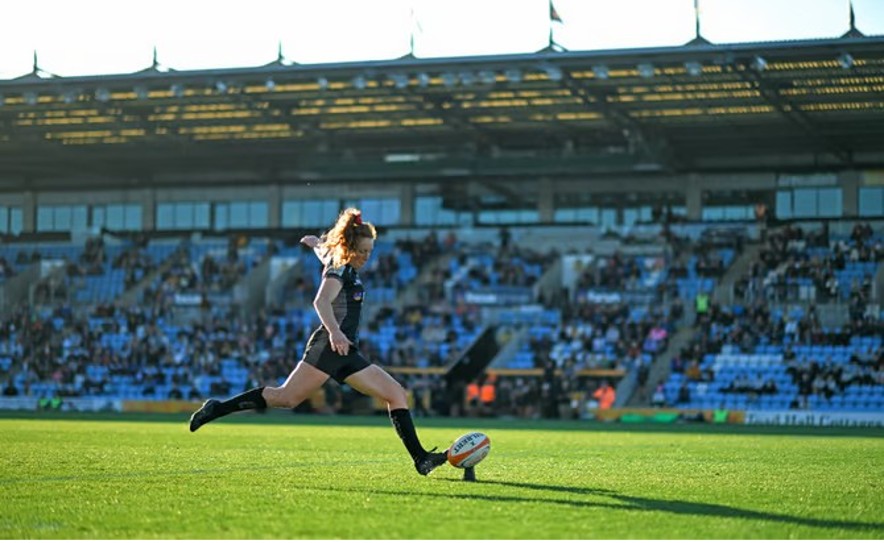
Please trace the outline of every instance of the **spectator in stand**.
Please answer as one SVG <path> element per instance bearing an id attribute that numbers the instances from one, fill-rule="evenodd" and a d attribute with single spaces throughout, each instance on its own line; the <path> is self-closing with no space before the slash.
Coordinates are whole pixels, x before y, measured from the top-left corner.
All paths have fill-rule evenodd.
<path id="1" fill-rule="evenodd" d="M 480 391 L 481 387 L 478 380 L 470 382 L 466 387 L 465 398 L 465 411 L 468 417 L 476 417 L 479 415 L 480 401 Z"/>
<path id="2" fill-rule="evenodd" d="M 10 397 L 19 395 L 19 390 L 15 385 L 12 379 L 7 381 L 7 382 L 3 390 L 3 396 Z"/>
<path id="3" fill-rule="evenodd" d="M 507 227 L 502 227 L 499 231 L 499 243 L 500 251 L 504 252 L 509 249 L 511 237 L 511 234 Z"/>
<path id="4" fill-rule="evenodd" d="M 683 380 L 679 388 L 676 402 L 679 404 L 686 404 L 690 403 L 691 399 L 689 386 L 687 381 Z"/>
<path id="5" fill-rule="evenodd" d="M 697 382 L 702 380 L 702 371 L 698 360 L 691 360 L 685 372 L 685 376 L 688 380 Z"/>
<path id="6" fill-rule="evenodd" d="M 695 306 L 696 316 L 695 325 L 701 321 L 707 314 L 709 310 L 710 298 L 708 293 L 704 292 L 698 292 L 695 299 Z"/>
<path id="7" fill-rule="evenodd" d="M 651 398 L 651 406 L 660 408 L 666 406 L 665 388 L 665 384 L 664 380 L 660 380 L 655 388 Z"/>
<path id="8" fill-rule="evenodd" d="M 604 410 L 609 409 L 614 405 L 616 398 L 616 391 L 607 380 L 603 380 L 600 386 L 593 392 L 592 396 L 598 403 L 599 408 Z"/>

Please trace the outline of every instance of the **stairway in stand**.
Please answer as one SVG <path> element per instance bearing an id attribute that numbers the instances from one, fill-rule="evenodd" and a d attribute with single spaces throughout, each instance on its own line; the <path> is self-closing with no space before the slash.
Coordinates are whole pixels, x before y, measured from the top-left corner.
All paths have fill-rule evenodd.
<path id="1" fill-rule="evenodd" d="M 626 405 L 630 407 L 648 407 L 655 387 L 658 382 L 668 378 L 670 371 L 670 361 L 681 349 L 689 343 L 695 332 L 693 325 L 695 317 L 693 300 L 685 300 L 685 314 L 682 320 L 682 327 L 671 337 L 667 349 L 656 358 L 650 370 L 646 385 L 643 390 L 636 389 Z M 752 263 L 758 258 L 762 245 L 755 243 L 747 243 L 743 251 L 720 279 L 712 297 L 712 301 L 725 305 L 729 305 L 733 303 L 732 295 L 734 283 L 748 271 Z"/>

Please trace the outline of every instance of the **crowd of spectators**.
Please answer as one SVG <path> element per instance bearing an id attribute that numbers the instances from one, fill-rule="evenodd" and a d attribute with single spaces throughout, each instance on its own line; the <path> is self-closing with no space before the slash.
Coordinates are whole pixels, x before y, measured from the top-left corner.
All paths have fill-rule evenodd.
<path id="1" fill-rule="evenodd" d="M 481 329 L 479 309 L 442 288 L 465 266 L 470 268 L 461 277 L 479 284 L 532 287 L 558 254 L 533 252 L 503 240 L 487 269 L 470 262 L 474 250 L 450 236 L 441 242 L 432 233 L 422 240 L 396 242 L 392 251 L 379 256 L 366 271 L 366 282 L 400 288 L 398 255 L 406 251 L 418 268 L 437 263 L 418 290 L 419 304 L 400 308 L 385 307 L 363 326 L 361 349 L 369 359 L 388 367 L 413 393 L 419 414 L 453 414 L 462 406 L 475 408 L 471 413 L 526 417 L 576 417 L 597 390 L 604 390 L 600 379 L 580 376 L 580 371 L 596 369 L 637 370 L 641 387 L 654 357 L 665 350 L 684 312 L 678 297 L 671 305 L 661 303 L 660 290 L 639 282 L 646 273 L 666 270 L 664 258 L 644 270 L 640 260 L 615 254 L 579 278 L 581 288 L 648 289 L 655 296 L 642 312 L 628 301 L 602 303 L 568 295 L 549 300 L 561 311 L 562 321 L 553 336 L 531 338 L 530 345 L 539 375 L 486 377 L 477 387 L 493 384 L 493 397 L 466 397 L 470 382 L 449 387 L 438 372 L 395 371 L 446 367 L 462 353 L 464 337 Z M 244 273 L 239 241 L 230 244 L 221 265 L 208 253 L 197 264 L 187 249 L 178 250 L 154 287 L 146 291 L 143 304 L 126 307 L 111 304 L 99 306 L 83 317 L 68 305 L 56 305 L 49 314 L 23 307 L 2 324 L 2 348 L 13 363 L 0 367 L 4 395 L 28 395 L 37 383 L 51 383 L 59 396 L 111 394 L 117 376 L 147 397 L 198 399 L 206 395 L 223 396 L 261 384 L 275 384 L 293 369 L 314 322 L 308 323 L 285 309 L 268 309 L 248 318 L 220 307 L 206 313 L 207 318 L 180 326 L 170 324 L 176 294 L 227 287 Z M 884 384 L 884 369 L 881 351 L 857 353 L 848 365 L 825 360 L 797 360 L 789 345 L 847 344 L 853 336 L 884 336 L 881 322 L 866 310 L 871 291 L 861 286 L 851 293 L 850 323 L 837 329 L 823 328 L 814 305 L 800 316 L 773 317 L 770 304 L 758 295 L 739 310 L 712 302 L 698 318 L 693 340 L 671 359 L 671 371 L 685 376 L 677 401 L 689 401 L 689 383 L 711 383 L 717 376 L 704 359 L 730 345 L 747 354 L 766 344 L 786 344 L 783 357 L 798 392 L 793 407 L 804 407 L 810 394 L 831 398 L 853 384 Z M 753 266 L 749 280 L 774 275 L 828 273 L 847 261 L 881 260 L 880 244 L 869 230 L 860 226 L 849 239 L 829 244 L 825 230 L 808 234 L 790 227 L 770 235 L 760 262 Z M 761 396 L 779 393 L 776 381 L 748 371 L 735 376 L 721 391 Z M 157 265 L 136 245 L 114 258 L 111 265 L 148 273 Z M 324 409 L 341 410 L 353 400 L 352 391 L 332 385 L 326 388 Z M 301 274 L 294 285 L 302 294 L 301 305 L 308 313 L 317 278 Z M 102 242 L 88 243 L 80 262 L 88 268 L 106 260 Z M 705 262 L 703 274 L 721 275 L 720 263 L 710 249 L 698 262 Z M 831 249 L 831 255 L 807 257 L 806 247 L 821 244 Z M 651 397 L 654 405 L 665 405 L 660 382 Z M 230 379 L 229 362 L 245 372 L 242 379 Z M 459 266 L 448 267 L 440 254 L 455 260 Z M 382 330 L 396 330 L 386 340 Z M 91 372 L 89 366 L 104 368 L 104 372 Z"/>
<path id="2" fill-rule="evenodd" d="M 610 256 L 603 256 L 597 257 L 593 265 L 587 267 L 576 281 L 576 291 L 581 291 L 593 289 L 602 289 L 610 291 L 631 291 L 642 290 L 645 286 L 642 280 L 644 276 L 655 272 L 659 273 L 668 267 L 664 257 L 626 257 L 618 251 Z"/>
<path id="3" fill-rule="evenodd" d="M 716 381 L 715 371 L 709 364 L 703 364 L 706 355 L 722 353 L 729 346 L 743 353 L 755 353 L 760 346 L 770 345 L 783 346 L 782 355 L 787 373 L 798 389 L 789 406 L 793 408 L 806 408 L 810 395 L 819 395 L 827 399 L 842 393 L 852 384 L 884 385 L 884 349 L 853 350 L 847 364 L 833 361 L 831 356 L 825 357 L 798 359 L 795 351 L 799 345 L 819 345 L 848 346 L 855 337 L 884 337 L 884 322 L 866 316 L 851 320 L 843 327 L 828 328 L 821 325 L 818 310 L 813 306 L 802 316 L 785 315 L 773 318 L 768 304 L 759 301 L 738 311 L 712 303 L 708 312 L 700 319 L 692 341 L 670 360 L 671 372 L 684 375 L 682 385 L 686 390 L 689 383 L 712 383 Z M 762 394 L 776 394 L 780 392 L 775 382 L 761 374 L 747 371 L 739 373 L 720 390 L 727 393 L 748 393 L 751 400 Z M 689 392 L 679 390 L 678 403 L 690 402 Z"/>
<path id="4" fill-rule="evenodd" d="M 379 312 L 362 333 L 360 349 L 372 360 L 378 360 L 383 365 L 396 368 L 400 367 L 411 368 L 443 367 L 453 362 L 461 352 L 461 334 L 468 339 L 474 337 L 480 327 L 478 321 L 479 315 L 474 307 L 462 306 L 459 312 L 437 312 L 420 305 L 414 305 L 397 310 L 389 307 Z M 395 330 L 390 342 L 382 347 L 380 343 L 382 339 L 381 326 Z"/>
<path id="5" fill-rule="evenodd" d="M 846 297 L 868 301 L 874 274 L 869 272 L 849 278 L 850 283 L 842 286 L 839 276 L 849 265 L 859 263 L 877 263 L 884 259 L 884 249 L 880 237 L 876 238 L 868 223 L 859 223 L 853 229 L 848 239 L 831 240 L 827 223 L 823 223 L 819 230 L 807 232 L 801 227 L 789 225 L 768 236 L 767 243 L 761 252 L 759 260 L 753 263 L 747 274 L 735 283 L 735 294 L 738 299 L 749 302 L 759 299 L 778 301 L 793 301 L 801 299 L 822 302 L 842 300 Z M 802 292 L 807 286 L 812 289 L 810 293 Z"/>
<path id="6" fill-rule="evenodd" d="M 104 267 L 107 260 L 107 256 L 103 238 L 101 236 L 88 238 L 85 243 L 83 250 L 77 258 L 64 258 L 65 262 L 65 267 L 67 275 L 72 278 L 88 275 L 102 275 L 105 271 Z"/>
<path id="7" fill-rule="evenodd" d="M 116 256 L 112 262 L 113 269 L 121 269 L 125 270 L 124 287 L 128 289 L 136 285 L 141 279 L 155 270 L 157 266 L 150 254 L 145 251 L 144 247 L 136 245 L 125 249 Z"/>

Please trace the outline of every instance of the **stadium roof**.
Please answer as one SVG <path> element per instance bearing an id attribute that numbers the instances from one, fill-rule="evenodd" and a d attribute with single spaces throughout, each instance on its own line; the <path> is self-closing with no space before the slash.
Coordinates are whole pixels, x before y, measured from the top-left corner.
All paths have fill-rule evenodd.
<path id="1" fill-rule="evenodd" d="M 184 175 L 218 173 L 218 179 L 276 179 L 280 181 L 391 178 L 414 179 L 525 175 L 578 175 L 593 172 L 619 174 L 640 171 L 685 172 L 842 169 L 884 166 L 884 37 L 856 36 L 833 39 L 714 46 L 701 41 L 679 47 L 581 52 L 542 51 L 535 54 L 437 59 L 404 58 L 392 61 L 290 66 L 280 62 L 256 68 L 192 71 L 162 71 L 156 66 L 135 74 L 60 78 L 35 73 L 0 84 L 0 190 L 67 188 L 71 178 L 88 178 L 91 186 L 118 185 L 136 179 L 157 185 L 176 183 Z"/>

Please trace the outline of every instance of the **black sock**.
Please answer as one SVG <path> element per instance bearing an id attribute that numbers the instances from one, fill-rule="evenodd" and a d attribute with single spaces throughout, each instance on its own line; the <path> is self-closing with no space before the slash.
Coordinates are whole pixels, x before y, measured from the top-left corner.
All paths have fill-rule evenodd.
<path id="1" fill-rule="evenodd" d="M 389 414 L 394 427 L 397 433 L 411 456 L 415 461 L 423 457 L 426 453 L 419 440 L 411 417 L 408 409 L 397 409 L 391 410 Z"/>
<path id="2" fill-rule="evenodd" d="M 262 395 L 264 387 L 258 387 L 240 394 L 218 404 L 217 412 L 219 417 L 238 411 L 253 409 L 263 409 L 268 406 Z"/>

